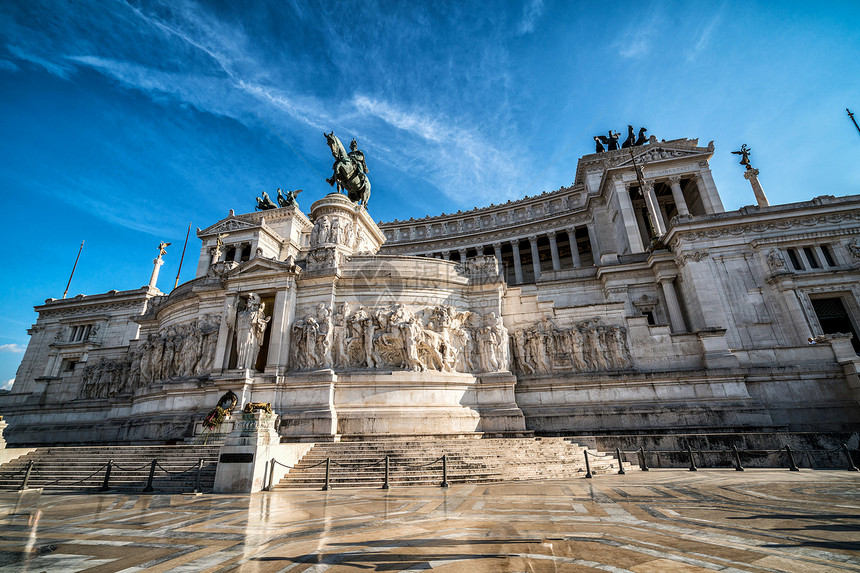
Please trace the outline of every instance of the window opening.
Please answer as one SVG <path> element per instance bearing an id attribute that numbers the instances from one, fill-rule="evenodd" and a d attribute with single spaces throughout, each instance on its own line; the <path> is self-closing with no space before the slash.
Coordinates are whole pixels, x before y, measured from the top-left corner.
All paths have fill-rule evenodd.
<path id="1" fill-rule="evenodd" d="M 855 352 L 860 353 L 860 341 L 850 317 L 840 296 L 831 298 L 819 298 L 811 299 L 812 304 L 824 334 L 848 333 L 852 334 L 852 342 Z"/>
<path id="2" fill-rule="evenodd" d="M 794 269 L 798 271 L 803 270 L 804 268 L 797 255 L 795 249 L 786 249 L 791 263 Z"/>
<path id="3" fill-rule="evenodd" d="M 837 266 L 834 259 L 831 251 L 828 245 L 824 244 L 820 247 L 827 265 L 831 267 Z"/>
<path id="4" fill-rule="evenodd" d="M 812 250 L 812 248 L 808 247 L 802 247 L 811 268 L 821 268 Z"/>

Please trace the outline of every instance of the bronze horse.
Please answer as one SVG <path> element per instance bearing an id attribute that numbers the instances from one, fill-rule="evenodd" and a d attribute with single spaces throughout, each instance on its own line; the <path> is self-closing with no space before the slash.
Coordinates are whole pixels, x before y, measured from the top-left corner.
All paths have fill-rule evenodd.
<path id="1" fill-rule="evenodd" d="M 348 154 L 339 139 L 331 133 L 324 133 L 332 154 L 335 160 L 332 166 L 333 174 L 331 178 L 326 180 L 330 185 L 337 185 L 337 191 L 340 192 L 345 189 L 350 200 L 367 207 L 371 191 L 371 185 L 361 163 Z"/>

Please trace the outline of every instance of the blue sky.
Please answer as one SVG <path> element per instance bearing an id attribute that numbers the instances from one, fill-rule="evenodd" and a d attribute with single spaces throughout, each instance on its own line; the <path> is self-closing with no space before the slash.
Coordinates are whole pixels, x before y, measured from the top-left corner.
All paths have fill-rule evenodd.
<path id="1" fill-rule="evenodd" d="M 299 203 L 304 209 L 326 193 L 331 157 L 321 132 L 332 130 L 345 142 L 356 136 L 366 156 L 374 191 L 369 210 L 376 220 L 408 219 L 514 199 L 571 184 L 578 157 L 593 150 L 592 135 L 644 125 L 659 138 L 698 137 L 703 145 L 716 141 L 712 169 L 727 210 L 755 203 L 733 151 L 747 142 L 771 203 L 787 203 L 826 194 L 860 193 L 860 138 L 846 117 L 845 107 L 860 110 L 860 5 L 856 2 L 518 2 L 160 2 L 5 0 L 0 21 L 0 180 L 5 210 L 1 234 L 6 254 L 0 285 L 0 387 L 12 379 L 28 340 L 25 329 L 36 320 L 32 305 L 62 294 L 81 239 L 87 241 L 69 295 L 135 288 L 147 283 L 159 240 L 172 241 L 158 286 L 172 287 L 187 224 L 204 228 L 233 210 L 248 212 L 261 191 L 302 188 Z M 181 281 L 192 279 L 200 244 L 192 234 Z"/>

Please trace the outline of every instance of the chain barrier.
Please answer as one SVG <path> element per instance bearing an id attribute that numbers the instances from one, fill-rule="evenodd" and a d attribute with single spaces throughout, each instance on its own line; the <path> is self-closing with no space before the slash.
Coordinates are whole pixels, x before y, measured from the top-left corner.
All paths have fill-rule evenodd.
<path id="1" fill-rule="evenodd" d="M 96 475 L 106 468 L 110 464 L 106 463 L 98 468 L 98 469 L 89 475 L 79 480 L 69 483 L 64 483 L 61 485 L 68 486 L 72 486 L 80 484 L 88 480 Z M 65 479 L 61 477 L 53 481 L 46 484 L 41 484 L 37 487 L 43 488 L 48 487 L 59 484 Z M 40 470 L 36 470 L 36 476 L 30 475 L 30 480 L 34 477 L 43 476 L 44 474 Z"/>
<path id="2" fill-rule="evenodd" d="M 140 466 L 136 468 L 126 468 L 114 462 L 113 467 L 118 470 L 131 473 L 139 472 L 151 466 L 151 462 L 147 462 Z"/>
<path id="3" fill-rule="evenodd" d="M 385 471 L 382 489 L 389 489 L 390 485 L 391 459 L 387 454 L 383 459 L 376 462 L 365 464 L 344 464 L 328 458 L 312 465 L 300 467 L 288 465 L 273 458 L 269 461 L 268 482 L 264 489 L 266 491 L 272 491 L 274 487 L 274 474 L 276 465 L 292 470 L 308 470 L 325 464 L 325 480 L 322 490 L 326 491 L 331 489 L 331 464 L 346 469 L 364 469 L 377 467 L 384 464 Z M 397 465 L 396 469 L 421 469 L 442 463 L 442 481 L 439 487 L 449 487 L 448 477 L 447 454 L 443 455 L 428 462 L 419 464 L 409 464 L 401 463 Z"/>
<path id="4" fill-rule="evenodd" d="M 172 471 L 165 468 L 158 462 L 156 460 L 156 466 L 168 475 L 177 475 L 184 474 L 192 470 L 198 469 L 198 462 L 196 462 L 191 466 L 183 470 Z"/>

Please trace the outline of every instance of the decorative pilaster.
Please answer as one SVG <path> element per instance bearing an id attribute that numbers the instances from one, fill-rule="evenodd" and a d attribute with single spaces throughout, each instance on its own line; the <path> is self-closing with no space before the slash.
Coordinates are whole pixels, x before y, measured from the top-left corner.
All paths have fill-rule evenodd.
<path id="1" fill-rule="evenodd" d="M 671 331 L 674 333 L 686 332 L 686 327 L 674 284 L 674 277 L 661 277 L 659 281 L 663 291 L 666 302 L 670 320 Z"/>
<path id="2" fill-rule="evenodd" d="M 630 253 L 637 253 L 644 252 L 644 247 L 642 243 L 640 232 L 636 221 L 635 214 L 626 185 L 620 176 L 614 179 L 613 182 L 622 222 Z"/>

